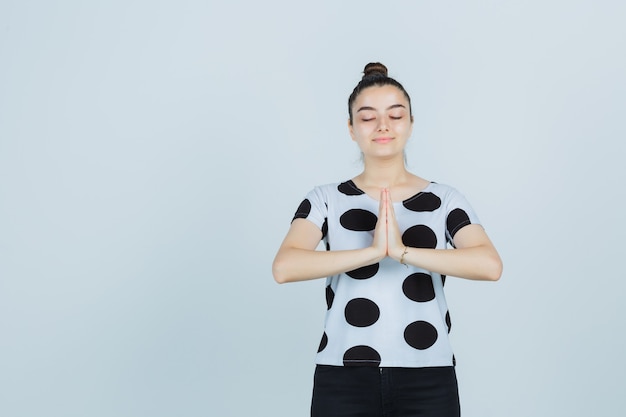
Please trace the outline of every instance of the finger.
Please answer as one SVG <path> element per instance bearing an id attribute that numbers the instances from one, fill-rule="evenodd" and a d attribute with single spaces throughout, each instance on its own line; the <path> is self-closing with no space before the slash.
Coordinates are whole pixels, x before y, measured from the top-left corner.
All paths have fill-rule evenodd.
<path id="1" fill-rule="evenodd" d="M 388 189 L 387 192 L 387 208 L 388 206 L 387 212 L 388 219 L 395 220 L 395 210 L 394 212 L 393 202 L 391 196 L 391 194 Z"/>
<path id="2" fill-rule="evenodd" d="M 385 221 L 386 223 L 386 211 L 384 197 L 384 190 L 381 190 L 381 192 L 379 202 L 379 211 L 378 215 L 379 217 L 379 221 Z"/>
<path id="3" fill-rule="evenodd" d="M 388 193 L 388 189 L 384 187 L 383 191 L 382 200 L 384 200 L 385 220 L 385 230 L 384 234 L 385 238 L 386 254 L 389 255 L 389 240 L 388 236 L 389 232 L 389 208 Z"/>
<path id="4" fill-rule="evenodd" d="M 383 191 L 381 190 L 379 205 L 378 219 L 374 231 L 374 239 L 373 244 L 377 249 L 381 250 L 383 255 L 386 255 L 386 243 L 387 239 L 386 234 L 386 221 L 387 221 L 386 217 L 385 202 L 383 196 Z"/>

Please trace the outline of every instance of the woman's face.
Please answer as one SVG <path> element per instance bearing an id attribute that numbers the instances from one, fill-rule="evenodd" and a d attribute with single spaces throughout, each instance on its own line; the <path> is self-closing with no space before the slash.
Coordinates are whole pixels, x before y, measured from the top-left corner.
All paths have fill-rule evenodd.
<path id="1" fill-rule="evenodd" d="M 395 86 L 389 85 L 368 87 L 359 94 L 353 104 L 352 110 L 353 120 L 349 127 L 351 137 L 358 145 L 365 157 L 391 157 L 403 154 L 406 143 L 412 132 L 413 121 L 410 114 L 409 103 L 403 92 Z"/>

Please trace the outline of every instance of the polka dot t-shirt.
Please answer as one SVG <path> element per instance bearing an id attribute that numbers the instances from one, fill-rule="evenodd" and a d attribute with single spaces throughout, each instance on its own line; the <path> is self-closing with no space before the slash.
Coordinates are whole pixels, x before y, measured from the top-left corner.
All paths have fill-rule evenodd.
<path id="1" fill-rule="evenodd" d="M 450 316 L 443 291 L 445 276 L 416 267 L 403 265 L 388 257 L 378 263 L 328 277 L 325 288 L 327 309 L 324 330 L 316 358 L 316 364 L 343 366 L 422 367 L 455 365 L 448 336 L 451 326 Z M 350 180 L 339 184 L 330 184 L 316 187 L 308 193 L 298 208 L 294 218 L 308 219 L 321 229 L 326 250 L 346 250 L 364 248 L 371 245 L 378 212 L 379 203 L 361 190 Z M 444 249 L 451 245 L 454 235 L 464 226 L 480 222 L 465 198 L 452 187 L 431 182 L 424 190 L 401 202 L 393 203 L 396 216 L 404 244 L 410 247 Z"/>

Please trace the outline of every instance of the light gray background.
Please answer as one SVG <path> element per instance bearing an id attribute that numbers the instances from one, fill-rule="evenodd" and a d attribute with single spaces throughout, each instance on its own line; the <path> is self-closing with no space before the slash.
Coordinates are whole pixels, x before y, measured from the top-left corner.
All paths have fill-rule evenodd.
<path id="1" fill-rule="evenodd" d="M 359 172 L 358 151 L 348 137 L 346 100 L 367 61 L 382 61 L 412 95 L 416 124 L 408 152 L 410 168 L 420 176 L 459 188 L 474 206 L 505 261 L 503 279 L 496 284 L 450 279 L 447 284 L 464 417 L 613 416 L 626 412 L 624 312 L 620 304 L 626 287 L 623 263 L 626 72 L 625 5 L 619 1 L 276 1 L 114 1 L 0 1 L 0 416 L 305 416 L 308 412 L 314 357 L 321 334 L 325 306 L 323 281 L 278 286 L 271 277 L 271 262 L 300 200 L 313 185 L 348 179 Z"/>

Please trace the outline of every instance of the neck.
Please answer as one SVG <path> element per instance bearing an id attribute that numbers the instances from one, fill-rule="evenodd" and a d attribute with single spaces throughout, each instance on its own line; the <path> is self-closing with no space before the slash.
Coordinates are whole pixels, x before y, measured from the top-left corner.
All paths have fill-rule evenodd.
<path id="1" fill-rule="evenodd" d="M 405 183 L 411 175 L 406 169 L 404 162 L 404 156 L 402 155 L 400 159 L 396 158 L 389 160 L 364 160 L 364 171 L 358 176 L 365 185 L 381 188 L 388 188 L 400 184 Z"/>

